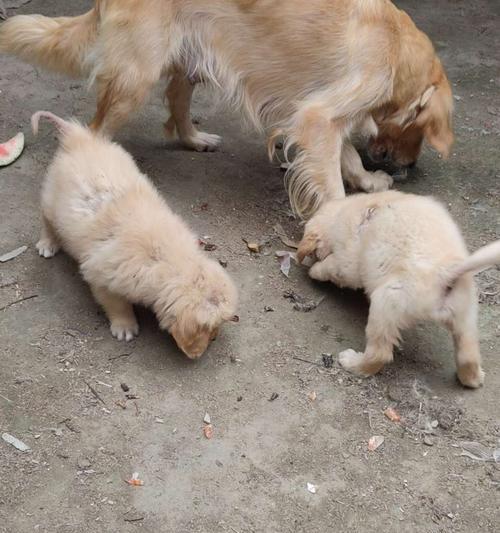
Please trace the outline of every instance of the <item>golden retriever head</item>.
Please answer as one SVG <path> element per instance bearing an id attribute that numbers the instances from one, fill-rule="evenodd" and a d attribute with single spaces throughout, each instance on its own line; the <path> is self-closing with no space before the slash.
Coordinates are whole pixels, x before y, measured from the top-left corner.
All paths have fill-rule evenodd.
<path id="1" fill-rule="evenodd" d="M 440 62 L 436 59 L 433 73 L 424 91 L 420 94 L 407 105 L 401 107 L 391 103 L 373 114 L 379 130 L 377 136 L 370 141 L 368 147 L 368 153 L 373 160 L 378 162 L 391 160 L 399 166 L 413 166 L 419 157 L 424 140 L 439 152 L 443 158 L 447 158 L 454 140 L 452 125 L 453 99 L 451 88 Z"/>
<path id="2" fill-rule="evenodd" d="M 235 315 L 237 303 L 237 291 L 230 278 L 221 266 L 211 261 L 206 261 L 192 272 L 187 272 L 187 278 L 173 288 L 169 287 L 166 297 L 160 297 L 155 305 L 155 310 L 161 327 L 168 330 L 175 340 L 179 348 L 191 359 L 199 358 L 206 350 L 211 341 L 217 337 L 221 324 L 229 321 L 236 322 L 240 319 Z"/>

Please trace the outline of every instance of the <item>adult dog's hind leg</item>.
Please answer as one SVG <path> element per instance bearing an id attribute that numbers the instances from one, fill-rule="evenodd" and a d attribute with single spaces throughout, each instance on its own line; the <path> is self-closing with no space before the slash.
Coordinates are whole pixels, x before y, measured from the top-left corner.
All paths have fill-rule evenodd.
<path id="1" fill-rule="evenodd" d="M 97 77 L 97 111 L 90 125 L 91 130 L 92 129 L 111 136 L 123 125 L 131 114 L 141 107 L 154 84 L 158 81 L 159 77 L 149 79 L 145 77 L 139 80 L 135 79 L 134 75 L 129 76 L 126 71 L 120 73 L 114 78 L 109 79 L 102 77 Z"/>
<path id="2" fill-rule="evenodd" d="M 196 82 L 190 81 L 186 75 L 181 71 L 176 69 L 173 73 L 166 90 L 164 100 L 170 111 L 171 115 L 164 125 L 165 133 L 168 138 L 175 138 L 176 132 L 181 142 L 187 147 L 199 151 L 214 151 L 221 142 L 221 137 L 217 135 L 198 131 L 193 124 L 190 113 L 191 99 L 195 88 Z"/>
<path id="3" fill-rule="evenodd" d="M 91 124 L 92 129 L 111 135 L 125 122 L 129 115 L 138 110 L 144 102 L 154 84 L 157 83 L 168 64 L 173 46 L 170 42 L 170 31 L 166 20 L 167 27 L 152 24 L 146 33 L 143 22 L 149 15 L 149 2 L 135 2 L 136 7 L 133 11 L 123 7 L 116 16 L 103 16 L 99 32 L 99 41 L 101 45 L 95 68 L 95 79 L 97 87 L 97 112 Z"/>

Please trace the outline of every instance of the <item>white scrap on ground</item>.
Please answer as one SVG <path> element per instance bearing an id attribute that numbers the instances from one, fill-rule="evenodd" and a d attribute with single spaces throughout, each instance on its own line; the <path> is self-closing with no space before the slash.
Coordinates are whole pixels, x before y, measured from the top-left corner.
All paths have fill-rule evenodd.
<path id="1" fill-rule="evenodd" d="M 30 450 L 30 447 L 20 440 L 13 436 L 7 433 L 3 433 L 2 435 L 2 439 L 9 444 L 13 446 L 20 451 L 25 452 Z"/>

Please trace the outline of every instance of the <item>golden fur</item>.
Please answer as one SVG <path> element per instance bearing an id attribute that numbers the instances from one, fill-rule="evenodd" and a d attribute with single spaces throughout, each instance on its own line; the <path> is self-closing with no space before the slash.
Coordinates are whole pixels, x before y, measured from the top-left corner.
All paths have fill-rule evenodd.
<path id="1" fill-rule="evenodd" d="M 297 153 L 286 176 L 292 206 L 303 216 L 310 214 L 325 200 L 344 197 L 341 167 L 349 171 L 351 184 L 367 191 L 386 190 L 392 182 L 388 175 L 380 172 L 374 176 L 364 170 L 358 175 L 356 169 L 362 168 L 358 155 L 349 148 L 350 156 L 343 156 L 343 146 L 349 146 L 349 136 L 371 116 L 379 128 L 393 124 L 403 147 L 407 131 L 419 139 L 418 150 L 413 149 L 410 159 L 415 160 L 423 138 L 444 155 L 449 151 L 453 138 L 451 127 L 452 98 L 448 81 L 431 43 L 406 14 L 387 0 L 226 0 L 99 0 L 90 12 L 79 17 L 53 19 L 37 16 L 15 16 L 0 27 L 0 50 L 59 71 L 85 76 L 97 84 L 98 104 L 92 127 L 103 132 L 113 133 L 143 101 L 163 74 L 174 76 L 166 95 L 172 107 L 172 120 L 165 126 L 169 134 L 176 132 L 186 144 L 197 149 L 213 149 L 219 138 L 196 131 L 188 117 L 193 79 L 202 78 L 222 88 L 227 100 L 242 110 L 252 125 L 272 135 L 285 135 L 287 152 L 292 146 Z M 389 130 L 384 130 L 389 154 L 389 141 L 396 142 Z"/>
<path id="2" fill-rule="evenodd" d="M 446 325 L 453 335 L 458 378 L 464 386 L 477 387 L 483 383 L 477 326 L 477 295 L 472 273 L 500 262 L 500 241 L 496 241 L 469 256 L 459 230 L 444 207 L 431 198 L 389 191 L 366 195 L 357 195 L 324 204 L 306 225 L 305 233 L 298 250 L 298 260 L 302 261 L 306 255 L 314 255 L 318 261 L 308 271 L 312 278 L 356 289 L 364 289 L 370 299 L 370 309 L 366 333 L 367 341 L 364 353 L 347 350 L 340 354 L 340 363 L 348 370 L 366 376 L 376 373 L 393 358 L 393 346 L 398 344 L 401 330 L 419 321 L 434 320 Z"/>
<path id="3" fill-rule="evenodd" d="M 131 340 L 139 331 L 132 304 L 142 304 L 154 310 L 161 328 L 169 331 L 187 356 L 193 359 L 201 356 L 223 322 L 233 319 L 237 300 L 236 288 L 223 268 L 201 251 L 196 238 L 179 217 L 172 212 L 145 175 L 141 174 L 130 155 L 119 146 L 75 122 L 67 122 L 47 112 L 37 112 L 31 119 L 36 134 L 40 117 L 46 117 L 56 124 L 60 132 L 60 146 L 49 168 L 42 187 L 41 202 L 43 223 L 41 236 L 37 246 L 41 257 L 51 257 L 62 247 L 78 262 L 83 277 L 89 284 L 95 298 L 103 307 L 109 319 L 112 334 L 120 340 Z"/>

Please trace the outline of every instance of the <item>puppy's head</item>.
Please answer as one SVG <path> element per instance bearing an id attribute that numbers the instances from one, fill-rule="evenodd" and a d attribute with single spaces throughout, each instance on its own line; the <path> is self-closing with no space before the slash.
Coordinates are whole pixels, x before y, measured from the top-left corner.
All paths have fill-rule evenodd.
<path id="1" fill-rule="evenodd" d="M 298 263 L 302 263 L 306 257 L 310 257 L 314 260 L 322 260 L 329 255 L 331 251 L 327 236 L 330 228 L 331 222 L 343 203 L 342 199 L 325 203 L 306 224 L 303 237 L 299 244 L 297 251 L 297 259 Z"/>
<path id="2" fill-rule="evenodd" d="M 373 115 L 379 129 L 377 136 L 369 142 L 368 151 L 371 158 L 376 162 L 392 160 L 398 166 L 414 166 L 420 154 L 424 140 L 440 153 L 442 157 L 447 158 L 451 149 L 454 139 L 452 127 L 453 98 L 449 82 L 440 63 L 436 58 L 435 64 L 424 91 L 417 95 L 408 105 L 401 107 L 388 106 Z"/>
<path id="3" fill-rule="evenodd" d="M 315 257 L 317 248 L 320 240 L 318 234 L 314 231 L 306 231 L 303 237 L 299 244 L 297 251 L 297 260 L 299 264 L 303 262 L 306 257 L 310 256 Z"/>
<path id="4" fill-rule="evenodd" d="M 211 341 L 217 337 L 221 325 L 227 321 L 237 322 L 238 318 L 235 314 L 237 303 L 237 292 L 233 283 L 221 266 L 211 261 L 205 261 L 188 284 L 181 284 L 169 292 L 168 300 L 155 306 L 160 326 L 168 330 L 175 340 L 179 348 L 191 359 L 199 358 L 206 350 Z"/>

